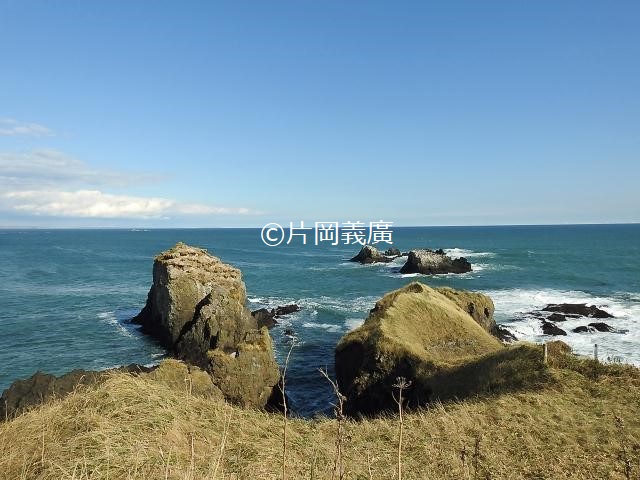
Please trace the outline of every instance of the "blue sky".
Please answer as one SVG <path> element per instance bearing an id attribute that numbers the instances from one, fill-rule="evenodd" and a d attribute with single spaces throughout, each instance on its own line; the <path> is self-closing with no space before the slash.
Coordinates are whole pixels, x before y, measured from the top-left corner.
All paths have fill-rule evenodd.
<path id="1" fill-rule="evenodd" d="M 0 0 L 0 226 L 261 226 L 269 222 L 385 220 L 401 225 L 441 225 L 640 222 L 640 3 L 635 1 L 373 2 L 197 2 L 129 1 L 63 2 Z"/>

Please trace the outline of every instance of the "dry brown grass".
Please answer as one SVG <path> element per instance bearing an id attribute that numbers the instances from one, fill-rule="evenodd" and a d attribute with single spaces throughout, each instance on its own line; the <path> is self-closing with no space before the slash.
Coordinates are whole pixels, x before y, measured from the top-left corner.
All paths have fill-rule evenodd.
<path id="1" fill-rule="evenodd" d="M 190 395 L 187 388 L 172 388 L 152 378 L 115 374 L 102 385 L 80 390 L 63 399 L 42 406 L 0 426 L 0 478 L 4 480 L 47 479 L 273 479 L 281 477 L 282 416 L 232 407 L 220 401 Z M 403 479 L 549 479 L 564 478 L 587 479 L 625 479 L 620 453 L 626 450 L 631 463 L 631 478 L 638 478 L 640 431 L 640 375 L 637 369 L 601 367 L 595 375 L 591 366 L 574 361 L 552 364 L 551 374 L 558 380 L 542 390 L 514 393 L 438 405 L 422 411 L 407 413 L 404 419 L 402 459 Z M 346 479 L 389 479 L 397 477 L 398 418 L 392 417 L 344 422 L 343 459 Z M 287 474 L 289 478 L 330 479 L 334 471 L 336 425 L 332 419 L 305 420 L 290 418 L 288 424 Z"/>

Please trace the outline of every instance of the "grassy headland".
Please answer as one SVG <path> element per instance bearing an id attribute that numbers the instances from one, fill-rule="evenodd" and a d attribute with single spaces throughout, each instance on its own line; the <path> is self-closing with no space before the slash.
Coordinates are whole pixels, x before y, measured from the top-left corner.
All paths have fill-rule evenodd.
<path id="1" fill-rule="evenodd" d="M 156 376 L 133 376 L 118 372 L 97 386 L 81 388 L 64 398 L 50 402 L 0 425 L 0 479 L 261 479 L 282 478 L 283 421 L 280 415 L 235 407 L 214 398 L 205 398 L 177 382 L 166 382 Z M 550 351 L 548 372 L 552 380 L 536 389 L 470 398 L 462 402 L 446 402 L 405 415 L 402 459 L 404 479 L 547 479 L 564 478 L 587 479 L 614 479 L 638 478 L 640 470 L 640 371 L 632 367 L 601 364 Z M 345 478 L 382 479 L 397 478 L 398 417 L 387 417 L 344 421 L 343 456 Z M 287 428 L 286 478 L 334 478 L 336 420 L 326 418 L 310 420 L 290 419 Z"/>

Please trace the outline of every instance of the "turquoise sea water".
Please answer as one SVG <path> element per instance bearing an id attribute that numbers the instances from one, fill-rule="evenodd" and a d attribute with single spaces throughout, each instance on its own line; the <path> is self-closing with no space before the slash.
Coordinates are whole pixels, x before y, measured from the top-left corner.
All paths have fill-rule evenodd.
<path id="1" fill-rule="evenodd" d="M 580 226 L 454 227 L 394 228 L 394 245 L 402 250 L 421 247 L 450 249 L 450 254 L 467 256 L 475 271 L 462 275 L 420 276 L 398 274 L 402 260 L 389 264 L 362 266 L 347 261 L 360 250 L 356 246 L 300 244 L 266 247 L 260 239 L 260 229 L 128 230 L 0 230 L 0 391 L 19 378 L 27 377 L 38 370 L 59 374 L 75 368 L 100 369 L 133 362 L 147 364 L 160 361 L 165 351 L 127 322 L 144 304 L 151 281 L 151 268 L 154 255 L 180 241 L 207 248 L 210 252 L 243 270 L 251 310 L 295 301 L 303 310 L 284 319 L 272 332 L 279 360 L 286 354 L 287 340 L 283 330 L 293 328 L 300 342 L 293 354 L 287 379 L 294 409 L 305 416 L 329 408 L 331 392 L 316 370 L 321 367 L 333 368 L 333 348 L 343 334 L 361 323 L 380 295 L 417 279 L 434 286 L 447 286 L 488 292 L 496 303 L 496 318 L 525 340 L 543 341 L 538 322 L 521 314 L 554 302 L 582 302 L 599 304 L 617 317 L 606 322 L 627 333 L 570 334 L 563 338 L 579 352 L 589 354 L 598 342 L 601 358 L 615 358 L 640 365 L 640 225 L 588 225 Z M 568 322 L 561 327 L 570 330 L 574 325 Z"/>

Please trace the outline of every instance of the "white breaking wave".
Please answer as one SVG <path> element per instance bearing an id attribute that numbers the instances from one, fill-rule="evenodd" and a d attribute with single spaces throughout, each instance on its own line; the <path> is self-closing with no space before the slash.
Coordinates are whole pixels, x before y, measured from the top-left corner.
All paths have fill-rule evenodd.
<path id="1" fill-rule="evenodd" d="M 403 274 L 398 272 L 386 274 L 386 276 L 394 277 L 399 278 L 407 278 L 422 277 L 426 279 L 431 277 L 440 278 L 445 278 L 449 277 L 459 279 L 467 279 L 474 278 L 475 274 L 484 269 L 485 268 L 481 268 L 464 273 L 451 273 L 429 274 L 413 273 Z"/>
<path id="2" fill-rule="evenodd" d="M 541 290 L 527 289 L 506 289 L 483 292 L 492 298 L 496 307 L 496 320 L 514 332 L 519 339 L 540 342 L 556 339 L 562 340 L 569 344 L 577 354 L 593 355 L 594 345 L 598 344 L 599 358 L 604 360 L 618 358 L 625 362 L 640 365 L 640 304 L 635 293 L 622 293 L 611 296 L 596 296 L 580 291 L 568 291 L 548 289 Z M 612 314 L 614 318 L 603 319 L 585 318 L 569 318 L 562 322 L 557 322 L 557 326 L 567 332 L 567 336 L 552 337 L 542 334 L 541 320 L 526 314 L 539 310 L 549 304 L 556 303 L 584 303 L 597 306 Z M 578 326 L 603 321 L 621 333 L 604 332 L 576 333 L 571 331 Z"/>
<path id="3" fill-rule="evenodd" d="M 339 313 L 350 313 L 363 311 L 368 312 L 375 304 L 379 297 L 371 296 L 356 297 L 351 299 L 345 298 L 337 298 L 325 296 L 311 298 L 307 297 L 302 298 L 284 297 L 252 297 L 248 299 L 251 304 L 257 304 L 252 306 L 261 306 L 268 309 L 287 304 L 294 303 L 301 307 L 301 311 L 287 315 L 287 317 L 301 315 L 316 315 L 320 309 L 333 310 Z"/>
<path id="4" fill-rule="evenodd" d="M 509 265 L 489 263 L 472 263 L 472 272 L 487 271 L 495 271 L 518 270 L 522 268 L 514 265 Z"/>
<path id="5" fill-rule="evenodd" d="M 459 248 L 450 248 L 446 249 L 443 249 L 446 254 L 454 258 L 464 257 L 468 259 L 470 258 L 485 257 L 494 257 L 496 253 L 490 252 L 476 252 L 471 250 Z"/>
<path id="6" fill-rule="evenodd" d="M 365 320 L 364 318 L 348 318 L 344 320 L 344 325 L 339 325 L 324 323 L 306 322 L 301 325 L 306 328 L 322 329 L 334 333 L 348 332 L 357 328 L 363 324 Z"/>
<path id="7" fill-rule="evenodd" d="M 349 268 L 370 267 L 375 265 L 377 264 L 366 264 L 364 265 L 357 262 L 346 261 L 341 263 L 337 266 L 342 267 Z"/>
<path id="8" fill-rule="evenodd" d="M 125 328 L 117 319 L 115 315 L 115 312 L 111 311 L 112 312 L 107 312 L 99 313 L 98 316 L 101 320 L 110 325 L 116 326 L 120 334 L 126 337 L 134 338 L 134 335 Z"/>
<path id="9" fill-rule="evenodd" d="M 324 330 L 328 332 L 337 333 L 347 332 L 360 326 L 379 298 L 375 296 L 367 296 L 351 298 L 339 298 L 324 296 L 309 298 L 275 297 L 263 297 L 258 296 L 248 298 L 252 309 L 261 307 L 269 309 L 285 304 L 294 303 L 300 306 L 302 310 L 277 318 L 279 328 L 293 328 L 297 326 L 308 329 Z M 340 324 L 321 322 L 327 315 L 335 319 L 336 315 L 346 317 Z"/>
<path id="10" fill-rule="evenodd" d="M 345 330 L 347 331 L 351 331 L 357 328 L 363 324 L 365 319 L 363 318 L 347 318 L 345 321 Z"/>
<path id="11" fill-rule="evenodd" d="M 329 332 L 338 333 L 343 330 L 342 326 L 324 323 L 306 322 L 301 325 L 305 328 L 312 328 L 321 329 L 325 330 Z"/>

